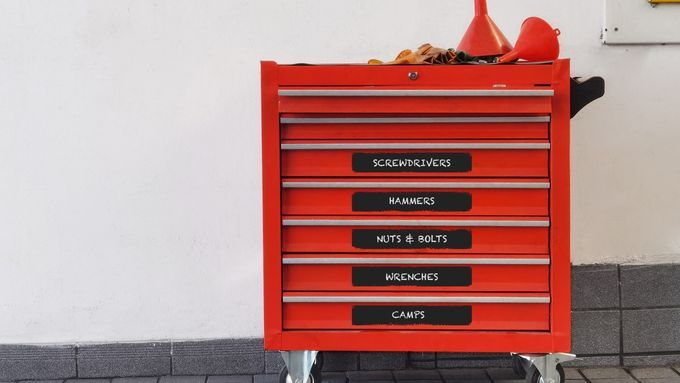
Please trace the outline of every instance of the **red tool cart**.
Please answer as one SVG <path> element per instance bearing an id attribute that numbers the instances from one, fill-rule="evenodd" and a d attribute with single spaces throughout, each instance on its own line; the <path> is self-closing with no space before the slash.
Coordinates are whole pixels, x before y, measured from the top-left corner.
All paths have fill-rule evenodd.
<path id="1" fill-rule="evenodd" d="M 516 369 L 526 368 L 529 382 L 564 382 L 561 362 L 571 360 L 570 307 L 570 116 L 583 106 L 569 92 L 578 83 L 570 79 L 568 59 L 545 63 L 504 65 L 398 66 L 340 65 L 279 65 L 273 62 L 262 62 L 262 84 L 265 348 L 281 351 L 288 369 L 281 372 L 282 382 L 320 382 L 318 351 L 510 352 L 514 355 Z"/>

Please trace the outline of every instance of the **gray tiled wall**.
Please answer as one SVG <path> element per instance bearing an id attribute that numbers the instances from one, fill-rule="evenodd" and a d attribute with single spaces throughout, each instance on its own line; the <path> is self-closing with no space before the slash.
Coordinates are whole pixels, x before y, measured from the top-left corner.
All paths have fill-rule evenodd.
<path id="1" fill-rule="evenodd" d="M 171 343 L 145 343 L 123 344 L 83 345 L 78 347 L 77 359 L 78 377 L 85 378 L 93 378 L 105 376 L 115 376 L 120 377 L 166 375 L 171 374 Z"/>
<path id="2" fill-rule="evenodd" d="M 577 364 L 622 364 L 628 366 L 674 364 L 680 362 L 680 265 L 643 265 L 639 266 L 600 265 L 573 267 L 572 312 L 573 351 L 584 359 Z"/>
<path id="3" fill-rule="evenodd" d="M 263 351 L 263 341 L 259 339 L 234 339 L 226 342 L 221 340 L 211 341 L 179 342 L 173 343 L 172 352 L 172 375 L 197 375 L 210 374 L 219 375 L 227 371 L 231 374 L 255 374 L 264 372 L 265 360 L 265 355 Z"/>
<path id="4" fill-rule="evenodd" d="M 574 364 L 580 365 L 615 365 L 638 366 L 676 364 L 680 363 L 680 265 L 628 266 L 598 265 L 594 266 L 578 266 L 573 269 L 573 314 L 572 319 L 573 351 L 583 358 Z M 283 364 L 277 352 L 264 352 L 262 339 L 226 339 L 204 341 L 51 346 L 0 345 L 0 382 L 29 379 L 45 379 L 119 377 L 127 376 L 253 374 L 277 373 Z M 505 367 L 511 365 L 507 355 L 497 354 L 419 353 L 365 353 L 340 352 L 324 354 L 324 371 L 397 370 L 408 368 Z"/>
<path id="5" fill-rule="evenodd" d="M 0 381 L 7 381 L 21 379 L 54 379 L 75 377 L 77 373 L 75 360 L 76 356 L 76 346 L 52 346 L 46 347 L 22 345 L 0 345 Z"/>
<path id="6" fill-rule="evenodd" d="M 656 360 L 664 360 L 668 364 L 680 362 L 680 293 L 680 265 L 643 265 L 639 266 L 620 266 L 621 283 L 622 343 L 623 363 L 627 365 L 636 365 L 655 364 L 654 359 L 650 358 L 649 354 L 654 354 Z"/>

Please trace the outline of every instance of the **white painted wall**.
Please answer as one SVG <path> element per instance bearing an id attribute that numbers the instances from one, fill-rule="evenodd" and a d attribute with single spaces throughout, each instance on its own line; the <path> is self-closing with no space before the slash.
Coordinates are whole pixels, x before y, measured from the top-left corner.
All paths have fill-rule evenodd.
<path id="1" fill-rule="evenodd" d="M 261 336 L 261 232 L 259 120 L 259 59 L 276 59 L 282 62 L 361 62 L 373 57 L 389 59 L 402 49 L 427 42 L 446 47 L 456 45 L 472 14 L 471 1 L 346 0 L 342 1 L 295 0 L 277 1 L 229 0 L 3 0 L 0 7 L 0 343 L 47 343 Z M 588 107 L 573 122 L 573 255 L 575 263 L 679 261 L 680 247 L 680 109 L 678 105 L 680 46 L 610 47 L 599 44 L 604 6 L 596 0 L 489 0 L 491 13 L 512 41 L 526 15 L 540 15 L 562 29 L 563 56 L 573 58 L 573 74 L 604 76 L 608 82 L 607 98 Z"/>

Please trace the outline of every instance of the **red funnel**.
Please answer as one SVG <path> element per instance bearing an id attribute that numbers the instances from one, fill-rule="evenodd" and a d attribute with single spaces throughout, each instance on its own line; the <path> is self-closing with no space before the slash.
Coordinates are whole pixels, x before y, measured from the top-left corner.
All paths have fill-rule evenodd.
<path id="1" fill-rule="evenodd" d="M 498 61 L 500 63 L 506 63 L 521 59 L 529 61 L 551 61 L 558 58 L 560 49 L 558 39 L 560 33 L 560 29 L 554 29 L 545 21 L 537 17 L 530 17 L 523 22 L 521 29 L 520 34 L 513 50 L 501 57 Z"/>
<path id="2" fill-rule="evenodd" d="M 511 50 L 512 46 L 488 14 L 486 0 L 475 0 L 475 15 L 464 36 L 456 49 L 465 52 L 473 56 L 497 56 L 505 54 Z"/>

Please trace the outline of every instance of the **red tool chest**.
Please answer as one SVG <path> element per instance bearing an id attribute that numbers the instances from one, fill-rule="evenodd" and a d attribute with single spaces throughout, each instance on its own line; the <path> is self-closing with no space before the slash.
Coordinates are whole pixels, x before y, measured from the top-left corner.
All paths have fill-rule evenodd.
<path id="1" fill-rule="evenodd" d="M 526 354 L 567 353 L 570 349 L 570 256 L 569 155 L 570 83 L 568 59 L 548 63 L 504 65 L 407 66 L 333 65 L 279 65 L 273 62 L 262 62 L 262 84 L 265 348 L 286 351 L 387 351 L 506 352 Z"/>

